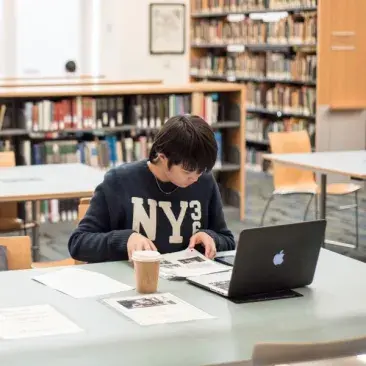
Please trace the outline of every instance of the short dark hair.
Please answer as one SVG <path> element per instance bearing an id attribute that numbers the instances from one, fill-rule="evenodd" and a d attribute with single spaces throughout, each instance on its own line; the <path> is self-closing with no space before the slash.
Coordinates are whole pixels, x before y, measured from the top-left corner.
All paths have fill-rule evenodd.
<path id="1" fill-rule="evenodd" d="M 149 155 L 150 162 L 154 162 L 158 154 L 161 153 L 167 157 L 169 169 L 173 165 L 182 165 L 183 169 L 190 171 L 197 171 L 201 173 L 205 171 L 211 171 L 216 162 L 218 147 L 213 130 L 209 124 L 199 116 L 191 115 L 178 115 L 168 119 L 156 135 Z"/>

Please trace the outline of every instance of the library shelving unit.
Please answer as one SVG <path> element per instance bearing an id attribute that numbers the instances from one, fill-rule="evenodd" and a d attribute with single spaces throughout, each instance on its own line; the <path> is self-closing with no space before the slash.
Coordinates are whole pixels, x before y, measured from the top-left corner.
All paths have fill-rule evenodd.
<path id="1" fill-rule="evenodd" d="M 246 165 L 248 169 L 267 170 L 268 168 L 262 158 L 263 153 L 268 150 L 268 132 L 287 130 L 308 129 L 314 146 L 316 125 L 316 81 L 317 9 L 317 0 L 191 0 L 191 35 L 190 70 L 191 81 L 216 80 L 214 81 L 245 83 L 247 88 L 246 147 Z"/>
<path id="2" fill-rule="evenodd" d="M 246 98 L 244 85 L 234 83 L 204 82 L 169 86 L 161 84 L 107 85 L 83 85 L 24 87 L 0 87 L 0 111 L 5 112 L 5 117 L 0 120 L 0 150 L 15 149 L 17 165 L 30 164 L 81 162 L 107 170 L 113 166 L 147 157 L 155 133 L 168 118 L 177 114 L 189 113 L 202 116 L 214 129 L 219 148 L 218 159 L 213 172 L 219 185 L 224 205 L 238 207 L 240 219 L 244 219 L 245 209 L 245 104 Z M 58 205 L 63 212 L 52 214 L 52 205 L 44 202 L 41 207 L 41 222 L 51 221 L 60 216 L 62 221 L 75 219 L 76 201 Z"/>

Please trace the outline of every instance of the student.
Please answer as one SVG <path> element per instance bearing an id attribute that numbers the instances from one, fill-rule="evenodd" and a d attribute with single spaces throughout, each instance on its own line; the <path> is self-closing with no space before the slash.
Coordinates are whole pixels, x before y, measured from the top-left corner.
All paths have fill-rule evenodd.
<path id="1" fill-rule="evenodd" d="M 129 259 L 135 250 L 158 250 L 161 254 L 179 251 L 189 247 L 198 249 L 209 258 L 213 258 L 217 251 L 231 250 L 235 247 L 233 235 L 228 229 L 224 217 L 220 193 L 216 182 L 211 172 L 217 158 L 217 146 L 213 131 L 209 125 L 200 117 L 187 115 L 179 115 L 169 119 L 157 133 L 148 159 L 121 165 L 107 172 L 102 183 L 96 188 L 85 216 L 70 237 L 68 245 L 71 256 L 75 259 L 87 262 L 97 262 Z"/>

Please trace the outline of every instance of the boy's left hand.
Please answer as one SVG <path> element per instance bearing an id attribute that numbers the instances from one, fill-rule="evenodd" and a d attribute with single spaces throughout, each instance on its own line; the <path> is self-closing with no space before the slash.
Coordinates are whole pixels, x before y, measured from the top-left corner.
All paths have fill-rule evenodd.
<path id="1" fill-rule="evenodd" d="M 209 259 L 213 259 L 215 257 L 216 253 L 216 246 L 214 241 L 212 237 L 211 236 L 204 232 L 198 232 L 192 236 L 190 240 L 188 248 L 193 249 L 197 244 L 201 244 L 204 246 L 205 250 L 205 256 L 209 258 Z"/>

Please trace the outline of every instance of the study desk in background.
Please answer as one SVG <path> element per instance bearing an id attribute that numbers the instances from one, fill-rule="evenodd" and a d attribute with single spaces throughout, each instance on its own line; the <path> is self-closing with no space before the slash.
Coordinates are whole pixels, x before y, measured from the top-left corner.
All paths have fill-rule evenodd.
<path id="1" fill-rule="evenodd" d="M 349 177 L 358 180 L 366 180 L 366 150 L 360 150 L 358 151 L 347 151 L 325 152 L 302 153 L 280 154 L 266 154 L 262 157 L 275 163 L 286 165 L 302 169 L 306 169 L 321 174 L 321 189 L 320 198 L 321 202 L 320 209 L 320 219 L 326 219 L 326 196 L 327 174 L 335 173 Z"/>
<path id="2" fill-rule="evenodd" d="M 362 337 L 366 331 L 366 292 L 361 290 L 366 288 L 366 264 L 322 248 L 313 285 L 299 290 L 304 296 L 299 298 L 242 304 L 236 304 L 220 296 L 191 285 L 184 281 L 159 280 L 159 292 L 169 292 L 217 318 L 213 319 L 142 327 L 95 298 L 75 299 L 30 279 L 36 274 L 58 270 L 54 268 L 4 272 L 0 273 L 1 283 L 6 283 L 0 293 L 0 308 L 42 304 L 48 303 L 83 329 L 81 333 L 11 341 L 4 340 L 0 341 L 0 359 L 2 365 L 23 366 L 81 366 L 119 366 L 124 365 L 155 366 L 201 366 L 250 360 L 255 343 L 266 341 L 282 342 L 321 342 L 345 338 Z M 110 262 L 106 263 L 83 265 L 79 267 L 103 273 L 126 284 L 134 285 L 134 275 L 132 267 L 127 262 Z M 135 290 L 109 296 L 132 296 Z"/>
<path id="3" fill-rule="evenodd" d="M 37 217 L 37 207 L 36 202 L 40 200 L 61 199 L 66 199 L 86 197 L 90 197 L 99 183 L 103 181 L 104 173 L 102 170 L 82 164 L 49 164 L 45 165 L 40 165 L 20 166 L 5 168 L 0 168 L 0 202 L 9 202 L 32 201 L 32 220 L 35 221 Z M 39 252 L 39 228 L 37 226 L 32 229 L 32 253 L 34 262 L 38 260 Z"/>

